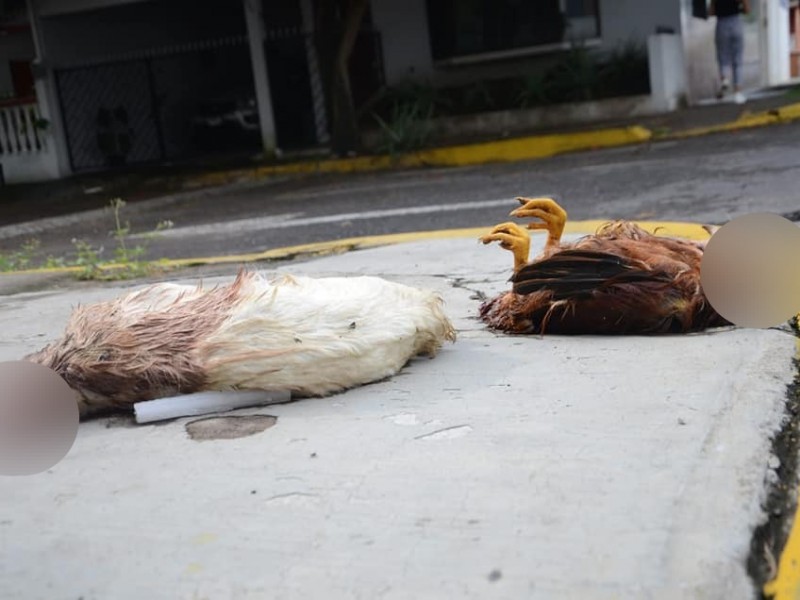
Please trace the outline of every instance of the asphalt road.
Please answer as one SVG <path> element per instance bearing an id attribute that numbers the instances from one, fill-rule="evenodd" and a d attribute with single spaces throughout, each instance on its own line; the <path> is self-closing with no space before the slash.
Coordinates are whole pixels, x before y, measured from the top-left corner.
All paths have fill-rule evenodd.
<path id="1" fill-rule="evenodd" d="M 797 182 L 800 178 L 800 123 L 681 140 L 566 155 L 538 161 L 464 168 L 436 169 L 354 175 L 314 176 L 237 185 L 182 197 L 128 204 L 122 211 L 122 218 L 130 222 L 135 244 L 147 245 L 149 258 L 179 258 L 253 252 L 311 242 L 399 232 L 490 226 L 505 219 L 516 195 L 558 194 L 571 219 L 621 218 L 695 221 L 720 224 L 738 215 L 766 211 L 787 214 L 800 210 Z M 15 225 L 0 229 L 0 252 L 18 249 L 24 240 L 35 236 L 42 243 L 42 255 L 58 256 L 74 251 L 72 239 L 81 238 L 109 253 L 114 245 L 109 233 L 115 225 L 111 211 L 104 215 L 82 219 L 57 227 Z M 163 220 L 171 220 L 174 227 L 151 238 L 134 235 L 151 231 Z"/>

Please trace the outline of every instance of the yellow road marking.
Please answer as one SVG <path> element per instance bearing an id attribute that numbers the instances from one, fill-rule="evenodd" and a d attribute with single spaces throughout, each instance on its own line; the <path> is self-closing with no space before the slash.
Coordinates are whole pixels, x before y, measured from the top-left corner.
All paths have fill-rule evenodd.
<path id="1" fill-rule="evenodd" d="M 233 255 L 157 260 L 153 264 L 168 267 L 177 267 L 254 262 L 287 259 L 298 256 L 319 255 L 327 255 L 373 247 L 429 240 L 480 237 L 493 227 L 488 225 L 484 227 L 415 232 L 347 238 L 339 240 L 319 242 L 272 249 L 263 252 Z M 707 239 L 709 235 L 700 224 L 683 222 L 661 221 L 635 221 L 645 230 L 662 235 L 698 240 Z M 570 234 L 591 234 L 608 220 L 587 220 L 585 221 L 568 221 L 564 231 Z M 5 272 L 0 275 L 76 273 L 82 271 L 85 267 L 71 266 Z M 105 270 L 115 270 L 127 268 L 125 264 L 108 264 L 101 267 Z"/>

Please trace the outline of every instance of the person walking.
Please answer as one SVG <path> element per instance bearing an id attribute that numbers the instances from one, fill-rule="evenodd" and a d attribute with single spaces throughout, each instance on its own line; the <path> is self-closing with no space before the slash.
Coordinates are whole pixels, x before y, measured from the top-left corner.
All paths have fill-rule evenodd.
<path id="1" fill-rule="evenodd" d="M 741 70 L 744 46 L 744 38 L 742 14 L 749 14 L 750 10 L 749 0 L 711 0 L 709 8 L 709 15 L 716 16 L 717 20 L 715 34 L 715 40 L 720 79 L 721 83 L 717 96 L 721 98 L 725 96 L 731 88 L 732 83 L 734 95 L 733 100 L 738 104 L 745 103 L 745 98 L 741 91 Z M 725 73 L 729 70 L 731 75 L 730 80 Z"/>

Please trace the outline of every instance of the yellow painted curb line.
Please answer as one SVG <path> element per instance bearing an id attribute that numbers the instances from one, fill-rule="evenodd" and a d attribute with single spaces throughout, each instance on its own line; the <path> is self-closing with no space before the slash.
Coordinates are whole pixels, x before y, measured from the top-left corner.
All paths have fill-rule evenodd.
<path id="1" fill-rule="evenodd" d="M 389 155 L 320 160 L 264 166 L 253 169 L 243 169 L 200 175 L 189 180 L 189 187 L 217 185 L 248 178 L 264 178 L 270 176 L 321 173 L 348 173 L 427 166 L 465 166 L 498 162 L 508 162 L 549 157 L 561 153 L 579 150 L 627 145 L 651 140 L 653 134 L 649 130 L 639 126 L 560 134 L 532 136 L 490 142 L 426 149 L 393 157 Z"/>
<path id="2" fill-rule="evenodd" d="M 777 109 L 755 113 L 744 112 L 737 120 L 719 125 L 697 128 L 674 133 L 668 133 L 663 136 L 655 136 L 661 139 L 677 139 L 701 136 L 709 134 L 743 129 L 791 122 L 800 119 L 800 103 L 794 103 Z"/>
<path id="3" fill-rule="evenodd" d="M 388 155 L 314 160 L 203 174 L 189 179 L 187 188 L 215 186 L 242 180 L 267 178 L 273 176 L 330 173 L 351 173 L 384 170 L 395 168 L 465 166 L 546 158 L 566 152 L 628 145 L 654 140 L 689 138 L 727 131 L 791 122 L 800 118 L 800 103 L 793 103 L 777 109 L 753 113 L 746 112 L 734 121 L 718 125 L 697 128 L 671 133 L 657 134 L 639 125 L 626 127 L 557 134 L 530 136 L 497 141 L 426 149 L 393 157 Z"/>
<path id="4" fill-rule="evenodd" d="M 427 231 L 347 238 L 338 240 L 312 243 L 273 249 L 257 253 L 177 259 L 165 259 L 151 262 L 156 266 L 176 267 L 255 262 L 286 259 L 298 256 L 328 255 L 374 247 L 429 240 L 464 238 L 476 238 L 487 233 L 492 226 L 483 227 Z M 661 235 L 698 240 L 707 239 L 708 234 L 700 224 L 683 222 L 661 221 L 634 221 L 645 230 Z M 567 221 L 564 232 L 570 234 L 587 234 L 592 233 L 609 220 Z M 76 266 L 37 269 L 3 272 L 0 275 L 53 274 L 81 272 L 83 267 Z M 126 268 L 125 264 L 106 264 L 101 269 L 111 271 Z"/>
<path id="5" fill-rule="evenodd" d="M 798 514 L 795 514 L 792 530 L 780 557 L 777 574 L 775 578 L 763 585 L 763 594 L 776 600 L 797 600 L 800 596 L 800 522 L 798 522 Z"/>
<path id="6" fill-rule="evenodd" d="M 776 576 L 764 585 L 762 589 L 764 596 L 779 600 L 800 600 L 800 504 L 795 509 L 791 531 L 779 558 Z M 800 359 L 800 339 L 796 343 L 796 355 Z M 800 320 L 800 313 L 796 316 Z M 800 498 L 800 489 L 797 494 Z"/>

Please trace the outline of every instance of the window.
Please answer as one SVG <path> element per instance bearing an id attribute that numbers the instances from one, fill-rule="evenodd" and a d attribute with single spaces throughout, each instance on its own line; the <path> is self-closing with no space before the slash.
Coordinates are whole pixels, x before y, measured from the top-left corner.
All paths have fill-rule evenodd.
<path id="1" fill-rule="evenodd" d="M 434 60 L 441 61 L 455 58 L 523 50 L 563 44 L 573 40 L 583 40 L 596 38 L 600 35 L 598 0 L 427 0 L 429 31 Z"/>

